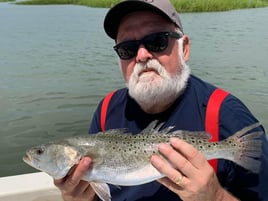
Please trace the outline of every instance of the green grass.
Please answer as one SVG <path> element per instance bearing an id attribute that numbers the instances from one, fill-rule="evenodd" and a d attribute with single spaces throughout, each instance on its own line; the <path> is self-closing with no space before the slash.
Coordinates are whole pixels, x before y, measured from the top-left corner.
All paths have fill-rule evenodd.
<path id="1" fill-rule="evenodd" d="M 92 7 L 110 8 L 111 7 L 115 4 L 121 1 L 119 0 L 77 0 L 79 5 L 84 5 Z"/>
<path id="2" fill-rule="evenodd" d="M 92 7 L 97 7 L 108 8 L 112 6 L 118 2 L 120 2 L 120 0 L 27 0 L 25 1 L 18 2 L 15 4 L 30 5 L 40 5 L 57 4 L 67 4 L 82 5 Z"/>
<path id="3" fill-rule="evenodd" d="M 179 12 L 202 12 L 219 11 L 223 11 L 236 9 L 253 8 L 263 7 L 268 6 L 268 0 L 182 0 L 178 1 L 176 0 L 172 0 L 173 4 Z"/>
<path id="4" fill-rule="evenodd" d="M 76 0 L 27 0 L 25 1 L 21 1 L 16 3 L 16 4 L 23 5 L 46 5 L 61 4 L 76 4 Z"/>
<path id="5" fill-rule="evenodd" d="M 223 11 L 236 9 L 251 8 L 264 7 L 268 6 L 268 0 L 178 0 L 171 0 L 173 4 L 176 8 L 178 12 L 200 12 Z M 120 1 L 121 0 L 28 0 L 21 2 L 16 3 L 18 4 L 36 5 L 57 4 L 71 4 L 88 6 L 93 7 L 101 7 L 108 8 Z"/>

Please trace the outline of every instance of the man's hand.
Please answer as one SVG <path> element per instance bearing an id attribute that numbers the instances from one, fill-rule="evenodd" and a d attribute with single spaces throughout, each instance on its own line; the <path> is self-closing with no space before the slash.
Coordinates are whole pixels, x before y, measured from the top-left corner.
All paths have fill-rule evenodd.
<path id="1" fill-rule="evenodd" d="M 223 189 L 219 183 L 216 175 L 213 169 L 206 160 L 205 156 L 191 145 L 183 141 L 173 137 L 170 141 L 170 145 L 162 143 L 158 145 L 159 152 L 163 155 L 165 159 L 164 159 L 154 154 L 151 158 L 151 162 L 153 166 L 166 176 L 166 177 L 159 180 L 159 182 L 168 188 L 179 196 L 182 200 L 187 201 L 206 201 L 210 200 L 217 201 L 221 201 L 225 200 L 232 201 L 237 201 L 237 199 Z"/>
<path id="2" fill-rule="evenodd" d="M 62 179 L 56 180 L 54 180 L 54 184 L 58 187 L 62 194 L 64 201 L 93 201 L 97 200 L 97 197 L 95 193 L 91 187 L 89 182 L 88 182 L 81 180 L 85 174 L 88 169 L 91 168 L 92 162 L 91 158 L 86 157 L 81 160 L 76 168 L 73 172 L 73 173 L 67 176 Z"/>

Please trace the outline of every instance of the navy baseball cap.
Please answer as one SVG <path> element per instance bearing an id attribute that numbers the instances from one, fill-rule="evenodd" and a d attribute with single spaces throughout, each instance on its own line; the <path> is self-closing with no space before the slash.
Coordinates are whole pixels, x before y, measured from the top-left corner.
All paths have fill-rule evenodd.
<path id="1" fill-rule="evenodd" d="M 106 16 L 104 20 L 104 29 L 107 35 L 113 39 L 116 39 L 118 28 L 122 18 L 129 14 L 129 13 L 137 11 L 151 11 L 157 13 L 162 16 L 166 18 L 175 24 L 181 31 L 183 34 L 183 28 L 178 14 L 174 7 L 169 0 L 126 0 L 117 4 L 110 9 L 106 15 Z"/>

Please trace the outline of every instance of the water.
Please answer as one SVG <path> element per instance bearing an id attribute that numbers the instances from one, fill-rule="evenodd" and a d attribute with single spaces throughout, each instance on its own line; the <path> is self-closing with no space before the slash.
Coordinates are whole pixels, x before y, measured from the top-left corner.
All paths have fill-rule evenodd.
<path id="1" fill-rule="evenodd" d="M 35 171 L 22 162 L 21 158 L 27 148 L 48 140 L 86 133 L 95 109 L 100 99 L 109 91 L 124 86 L 119 68 L 117 64 L 117 58 L 112 49 L 113 43 L 105 34 L 102 27 L 103 18 L 107 10 L 91 8 L 80 6 L 19 6 L 6 3 L 0 3 L 0 126 L 0 176 L 4 176 Z M 181 14 L 185 32 L 191 37 L 192 53 L 189 63 L 193 73 L 212 83 L 230 91 L 243 100 L 260 121 L 268 128 L 268 88 L 267 74 L 268 30 L 267 22 L 268 16 L 268 8 L 241 10 L 217 13 Z"/>

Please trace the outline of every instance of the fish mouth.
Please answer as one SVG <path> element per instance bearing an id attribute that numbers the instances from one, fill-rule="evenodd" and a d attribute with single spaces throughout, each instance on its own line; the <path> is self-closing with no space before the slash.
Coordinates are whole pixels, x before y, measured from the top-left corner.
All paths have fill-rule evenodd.
<path id="1" fill-rule="evenodd" d="M 31 162 L 32 158 L 29 154 L 26 153 L 25 157 L 24 155 L 22 159 L 23 159 L 23 161 L 29 164 Z"/>

